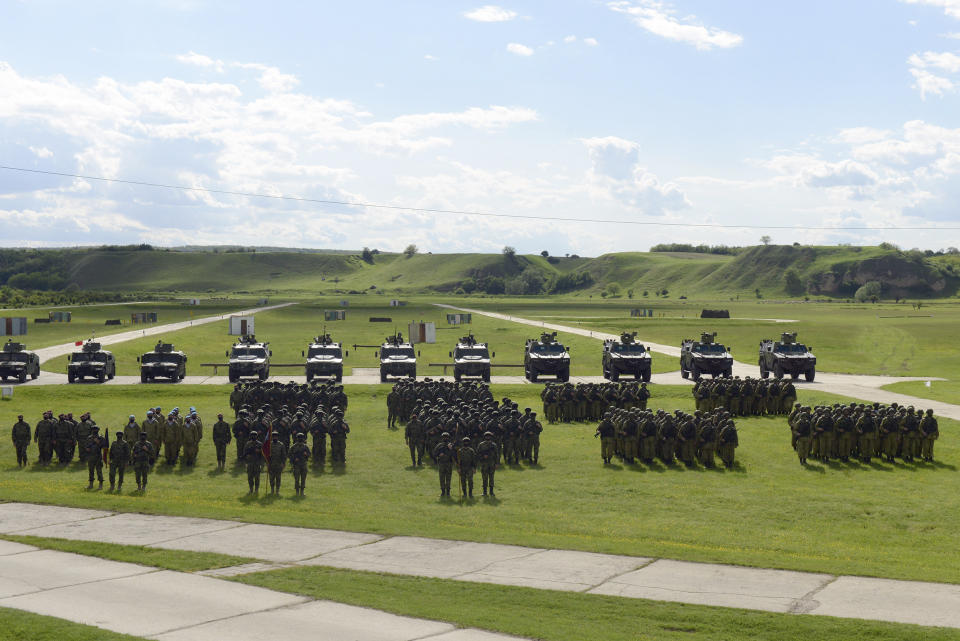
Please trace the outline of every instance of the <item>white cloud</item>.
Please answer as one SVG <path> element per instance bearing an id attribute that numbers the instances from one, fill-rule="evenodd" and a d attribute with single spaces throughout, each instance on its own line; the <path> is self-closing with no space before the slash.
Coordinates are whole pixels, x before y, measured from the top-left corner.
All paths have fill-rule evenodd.
<path id="1" fill-rule="evenodd" d="M 204 55 L 191 51 L 186 54 L 177 55 L 176 59 L 182 63 L 197 66 L 204 68 L 211 68 L 218 72 L 223 72 L 225 66 L 223 60 L 216 60 Z"/>
<path id="2" fill-rule="evenodd" d="M 597 46 L 598 42 L 596 38 L 588 37 L 590 38 L 585 38 L 583 41 L 586 45 L 591 46 Z"/>
<path id="3" fill-rule="evenodd" d="M 510 10 L 494 5 L 485 5 L 464 13 L 464 16 L 468 19 L 480 22 L 500 22 L 509 21 L 515 18 L 518 14 L 514 11 Z"/>
<path id="4" fill-rule="evenodd" d="M 960 32 L 952 32 L 950 33 L 942 34 L 941 38 L 942 37 L 949 39 L 951 39 L 960 40 Z"/>
<path id="5" fill-rule="evenodd" d="M 525 45 L 518 43 L 509 43 L 506 47 L 507 51 L 516 55 L 523 56 L 531 56 L 535 53 L 533 49 Z"/>
<path id="6" fill-rule="evenodd" d="M 576 41 L 577 39 L 578 38 L 574 35 L 571 35 L 564 37 L 563 41 L 566 43 L 572 43 Z"/>
<path id="7" fill-rule="evenodd" d="M 39 158 L 49 158 L 53 156 L 53 152 L 45 147 L 40 147 L 30 146 L 27 148 Z"/>
<path id="8" fill-rule="evenodd" d="M 299 80 L 294 75 L 282 73 L 278 68 L 259 63 L 234 63 L 233 66 L 245 69 L 259 70 L 261 74 L 258 80 L 261 87 L 267 91 L 281 93 L 289 91 L 299 84 Z"/>
<path id="9" fill-rule="evenodd" d="M 945 14 L 954 18 L 960 18 L 960 0 L 900 0 L 909 4 L 916 4 L 942 8 Z"/>
<path id="10" fill-rule="evenodd" d="M 663 215 L 670 211 L 678 211 L 692 206 L 685 195 L 675 183 L 661 183 L 658 177 L 639 164 L 639 145 L 632 141 L 613 136 L 584 139 L 580 140 L 587 148 L 591 163 L 588 178 L 594 197 L 614 200 L 647 215 Z"/>
<path id="11" fill-rule="evenodd" d="M 928 51 L 921 54 L 914 54 L 909 57 L 908 62 L 911 66 L 922 69 L 933 68 L 949 73 L 955 73 L 960 72 L 960 56 L 950 52 L 936 52 Z"/>
<path id="12" fill-rule="evenodd" d="M 860 144 L 869 142 L 873 142 L 887 138 L 891 135 L 891 131 L 867 127 L 854 127 L 841 130 L 836 137 L 834 141 L 853 144 Z"/>
<path id="13" fill-rule="evenodd" d="M 913 87 L 920 91 L 921 97 L 924 100 L 928 94 L 940 95 L 955 91 L 955 83 L 949 79 L 934 74 L 923 69 L 911 68 L 910 72 L 915 81 Z"/>
<path id="14" fill-rule="evenodd" d="M 438 58 L 430 54 L 426 54 L 423 58 L 429 61 L 436 61 L 439 59 Z"/>
<path id="15" fill-rule="evenodd" d="M 618 1 L 607 3 L 610 9 L 630 16 L 635 24 L 649 32 L 664 38 L 692 45 L 701 50 L 708 50 L 716 48 L 732 48 L 742 44 L 744 38 L 738 34 L 700 24 L 695 16 L 677 17 L 674 10 L 664 3 L 657 0 L 637 0 L 636 2 Z"/>

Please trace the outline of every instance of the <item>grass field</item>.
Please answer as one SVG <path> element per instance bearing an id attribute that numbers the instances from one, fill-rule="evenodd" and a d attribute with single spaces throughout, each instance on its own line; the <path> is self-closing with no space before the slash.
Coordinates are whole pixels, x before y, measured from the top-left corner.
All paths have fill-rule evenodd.
<path id="1" fill-rule="evenodd" d="M 122 511 L 184 515 L 380 533 L 415 535 L 825 572 L 960 583 L 960 558 L 953 550 L 954 533 L 959 529 L 956 422 L 943 419 L 936 464 L 814 464 L 802 469 L 790 447 L 788 431 L 782 417 L 742 420 L 738 465 L 734 470 L 651 466 L 602 466 L 593 425 L 546 426 L 539 466 L 511 466 L 498 473 L 498 500 L 465 502 L 438 500 L 436 474 L 431 468 L 411 469 L 401 433 L 385 429 L 385 388 L 348 385 L 350 434 L 346 466 L 312 469 L 305 499 L 294 498 L 289 478 L 281 497 L 247 496 L 245 475 L 239 466 L 216 472 L 209 440 L 203 442 L 197 468 L 158 466 L 145 496 L 86 491 L 86 470 L 75 463 L 66 470 L 55 466 L 17 471 L 10 442 L 0 442 L 0 499 L 37 502 Z M 19 388 L 12 401 L 0 403 L 0 423 L 10 426 L 20 411 L 35 422 L 43 409 L 78 413 L 89 409 L 100 424 L 116 431 L 131 411 L 142 418 L 147 405 L 197 407 L 209 428 L 217 411 L 227 409 L 227 390 L 210 386 L 98 387 Z M 692 409 L 688 387 L 655 386 L 651 407 Z M 538 406 L 536 386 L 494 386 L 494 397 L 510 395 L 522 406 Z M 803 403 L 831 402 L 835 397 L 800 390 Z"/>
<path id="2" fill-rule="evenodd" d="M 352 297 L 345 321 L 324 322 L 323 310 L 340 309 L 339 298 L 328 298 L 261 313 L 256 316 L 256 335 L 262 340 L 268 340 L 273 353 L 272 363 L 302 363 L 305 359 L 301 354 L 312 337 L 320 333 L 324 325 L 335 340 L 342 341 L 349 352 L 344 362 L 344 374 L 350 374 L 354 367 L 377 368 L 376 347 L 362 347 L 354 349 L 353 345 L 379 346 L 387 335 L 398 329 L 406 336 L 409 321 L 435 321 L 438 332 L 436 344 L 419 344 L 418 375 L 442 376 L 443 369 L 427 364 L 453 362 L 449 355 L 460 336 L 472 330 L 479 340 L 487 341 L 495 354 L 494 363 L 522 364 L 525 339 L 540 335 L 535 328 L 499 321 L 478 315 L 474 316 L 470 326 L 449 326 L 446 321 L 447 311 L 427 302 L 414 301 L 402 308 L 390 307 L 388 299 L 377 297 Z M 237 337 L 227 336 L 227 320 L 165 334 L 163 340 L 171 342 L 188 354 L 188 374 L 212 374 L 212 368 L 200 368 L 200 363 L 226 363 L 225 352 Z M 576 375 L 600 375 L 600 341 L 572 334 L 563 334 L 559 337 L 571 350 L 571 374 Z M 117 360 L 117 373 L 121 375 L 140 374 L 136 357 L 153 348 L 158 337 L 148 337 L 110 347 Z M 66 372 L 67 359 L 66 355 L 43 364 L 46 371 Z M 673 359 L 655 357 L 653 363 L 655 373 L 675 369 Z M 303 380 L 303 369 L 277 368 L 272 375 Z M 523 368 L 494 368 L 493 375 L 523 375 Z M 369 317 L 386 317 L 394 319 L 392 323 L 370 323 Z"/>
<path id="3" fill-rule="evenodd" d="M 925 382 L 921 381 L 902 382 L 884 386 L 883 389 L 898 393 L 954 404 L 960 403 L 960 381 L 956 380 L 948 381 L 932 381 L 930 387 L 926 386 Z"/>
<path id="4" fill-rule="evenodd" d="M 158 324 L 173 323 L 255 307 L 258 300 L 251 298 L 239 298 L 226 301 L 191 306 L 184 303 L 152 302 L 117 305 L 100 305 L 48 308 L 30 308 L 14 311 L 0 312 L 0 316 L 26 316 L 28 320 L 28 335 L 14 339 L 25 343 L 30 350 L 67 342 L 89 339 L 92 335 L 103 336 L 152 326 L 155 324 L 131 324 L 131 314 L 138 312 L 158 312 Z M 72 311 L 72 322 L 33 323 L 33 318 L 47 318 L 49 311 Z M 124 325 L 110 326 L 104 325 L 107 319 L 121 319 Z"/>
<path id="5" fill-rule="evenodd" d="M 65 639 L 72 641 L 137 641 L 143 638 L 113 632 L 99 628 L 75 623 L 54 617 L 38 615 L 24 611 L 0 607 L 0 641 L 61 641 Z"/>
<path id="6" fill-rule="evenodd" d="M 398 614 L 446 621 L 461 627 L 474 627 L 514 635 L 551 641 L 580 641 L 584 639 L 669 641 L 678 640 L 793 640 L 882 641 L 957 639 L 957 630 L 806 615 L 792 615 L 584 594 L 572 593 L 313 567 L 303 567 L 246 575 L 233 579 L 247 584 L 389 611 Z"/>

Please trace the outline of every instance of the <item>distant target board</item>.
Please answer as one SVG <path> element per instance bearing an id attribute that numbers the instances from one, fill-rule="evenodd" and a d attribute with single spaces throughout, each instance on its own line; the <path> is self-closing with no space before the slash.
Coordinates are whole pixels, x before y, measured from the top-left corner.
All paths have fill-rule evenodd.
<path id="1" fill-rule="evenodd" d="M 49 311 L 48 316 L 49 322 L 65 322 L 69 323 L 72 319 L 72 312 L 56 311 Z"/>
<path id="2" fill-rule="evenodd" d="M 472 314 L 468 313 L 454 313 L 452 314 L 446 314 L 447 323 L 451 325 L 472 324 Z"/>
<path id="3" fill-rule="evenodd" d="M 654 316 L 653 309 L 645 308 L 636 308 L 631 310 L 631 317 L 639 317 L 644 318 L 648 317 L 652 318 Z"/>
<path id="4" fill-rule="evenodd" d="M 340 321 L 346 319 L 346 310 L 324 310 L 324 321 Z"/>
<path id="5" fill-rule="evenodd" d="M 154 323 L 158 322 L 158 312 L 139 312 L 131 314 L 131 322 L 135 324 L 150 323 Z"/>

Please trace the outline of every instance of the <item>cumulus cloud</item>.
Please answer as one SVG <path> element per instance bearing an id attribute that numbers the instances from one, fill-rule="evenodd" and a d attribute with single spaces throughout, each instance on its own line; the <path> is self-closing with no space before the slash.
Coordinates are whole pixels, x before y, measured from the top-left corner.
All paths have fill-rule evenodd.
<path id="1" fill-rule="evenodd" d="M 960 0 L 900 0 L 904 3 L 911 4 L 923 5 L 941 8 L 943 9 L 945 14 L 954 18 L 960 18 Z"/>
<path id="2" fill-rule="evenodd" d="M 948 73 L 955 73 L 960 72 L 960 56 L 950 52 L 936 52 L 928 51 L 921 54 L 913 54 L 908 58 L 908 62 L 911 66 L 924 69 L 929 68 L 935 68 Z"/>
<path id="3" fill-rule="evenodd" d="M 569 35 L 565 37 L 564 37 L 563 41 L 566 43 L 571 43 L 576 42 L 577 38 L 575 35 Z"/>
<path id="4" fill-rule="evenodd" d="M 629 16 L 636 25 L 657 36 L 691 45 L 701 50 L 736 47 L 742 44 L 744 38 L 738 34 L 701 24 L 695 16 L 677 17 L 676 12 L 666 4 L 657 0 L 639 0 L 635 2 L 623 1 L 610 2 L 607 6 L 612 10 Z"/>
<path id="5" fill-rule="evenodd" d="M 226 64 L 221 60 L 216 60 L 205 55 L 190 51 L 189 53 L 176 56 L 177 60 L 185 64 L 196 66 L 204 68 L 209 68 L 222 73 Z"/>
<path id="6" fill-rule="evenodd" d="M 910 72 L 914 79 L 913 87 L 919 91 L 922 99 L 926 99 L 928 94 L 939 95 L 955 91 L 956 86 L 954 82 L 948 78 L 936 75 L 926 70 L 913 68 Z"/>
<path id="7" fill-rule="evenodd" d="M 28 148 L 33 154 L 39 158 L 49 158 L 53 156 L 53 152 L 46 147 L 42 147 L 29 146 Z"/>
<path id="8" fill-rule="evenodd" d="M 589 46 L 596 46 L 598 45 L 598 41 L 597 39 L 592 37 L 588 37 L 583 40 L 584 43 Z"/>
<path id="9" fill-rule="evenodd" d="M 587 148 L 591 164 L 587 175 L 595 196 L 612 199 L 648 215 L 662 215 L 667 212 L 685 209 L 691 205 L 684 193 L 674 183 L 663 183 L 639 163 L 639 145 L 632 141 L 613 136 L 584 139 L 580 140 Z"/>
<path id="10" fill-rule="evenodd" d="M 252 69 L 260 72 L 259 83 L 262 88 L 271 92 L 285 92 L 289 91 L 299 84 L 299 80 L 294 75 L 282 73 L 278 68 L 260 63 L 234 63 L 234 66 L 245 69 Z"/>
<path id="11" fill-rule="evenodd" d="M 528 46 L 518 43 L 509 43 L 506 47 L 507 51 L 516 55 L 527 57 L 534 55 L 534 50 Z"/>
<path id="12" fill-rule="evenodd" d="M 485 5 L 464 13 L 464 16 L 469 19 L 480 22 L 503 22 L 513 20 L 518 14 L 514 11 L 510 10 L 494 5 Z"/>

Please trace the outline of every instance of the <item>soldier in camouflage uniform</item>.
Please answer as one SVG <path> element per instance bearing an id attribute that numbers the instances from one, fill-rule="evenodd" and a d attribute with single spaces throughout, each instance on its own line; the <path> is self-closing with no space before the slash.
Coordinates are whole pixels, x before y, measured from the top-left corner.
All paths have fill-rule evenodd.
<path id="1" fill-rule="evenodd" d="M 23 420 L 23 415 L 18 415 L 18 421 L 13 425 L 12 432 L 12 441 L 14 445 L 16 453 L 18 467 L 24 467 L 28 465 L 27 451 L 31 438 L 31 429 L 28 423 Z"/>
<path id="2" fill-rule="evenodd" d="M 144 492 L 146 488 L 149 472 L 156 459 L 156 451 L 148 438 L 147 432 L 142 431 L 138 440 L 131 449 L 131 453 L 138 490 Z"/>
<path id="3" fill-rule="evenodd" d="M 460 446 L 456 451 L 456 458 L 458 474 L 460 479 L 461 492 L 461 496 L 472 498 L 473 485 L 473 481 L 477 460 L 477 455 L 475 450 L 471 446 L 471 441 L 469 437 L 462 437 Z"/>
<path id="4" fill-rule="evenodd" d="M 110 491 L 114 491 L 116 480 L 116 491 L 121 492 L 122 488 L 126 467 L 130 460 L 131 456 L 131 447 L 125 438 L 125 433 L 122 431 L 117 431 L 115 440 L 111 445 L 109 451 L 109 471 Z"/>
<path id="5" fill-rule="evenodd" d="M 104 455 L 106 454 L 108 447 L 107 439 L 99 435 L 99 427 L 94 424 L 89 427 L 90 434 L 83 445 L 83 450 L 88 468 L 88 476 L 89 480 L 87 489 L 92 489 L 95 475 L 99 483 L 99 489 L 102 489 L 104 480 L 103 471 Z"/>
<path id="6" fill-rule="evenodd" d="M 287 449 L 277 432 L 273 432 L 270 447 L 269 456 L 267 460 L 268 474 L 271 494 L 279 494 L 282 478 L 282 474 L 286 464 L 287 458 Z"/>
<path id="7" fill-rule="evenodd" d="M 478 445 L 476 449 L 476 453 L 482 477 L 482 489 L 484 498 L 488 495 L 488 489 L 490 497 L 494 497 L 495 474 L 497 463 L 499 459 L 499 448 L 493 437 L 492 433 L 488 431 L 483 434 L 483 439 Z"/>
<path id="8" fill-rule="evenodd" d="M 311 456 L 310 450 L 306 443 L 306 434 L 303 432 L 298 432 L 295 436 L 295 442 L 291 447 L 289 453 L 289 458 L 294 478 L 296 496 L 305 496 L 305 483 L 307 476 L 307 466 Z"/>
<path id="9" fill-rule="evenodd" d="M 218 413 L 218 421 L 212 426 L 212 439 L 216 450 L 217 466 L 220 471 L 224 471 L 226 462 L 226 451 L 231 439 L 231 426 L 225 421 L 222 413 Z"/>
<path id="10" fill-rule="evenodd" d="M 410 416 L 405 429 L 405 440 L 408 446 L 410 453 L 412 466 L 422 466 L 422 460 L 425 448 L 425 438 L 424 427 L 417 414 L 415 413 Z"/>
<path id="11" fill-rule="evenodd" d="M 433 457 L 437 464 L 438 471 L 441 490 L 441 497 L 450 497 L 451 480 L 453 464 L 456 454 L 450 442 L 450 433 L 444 432 L 440 435 L 440 439 L 433 451 Z"/>
<path id="12" fill-rule="evenodd" d="M 59 464 L 64 465 L 69 464 L 72 460 L 76 444 L 75 425 L 68 414 L 55 423 L 54 430 L 53 447 L 56 452 Z"/>
<path id="13" fill-rule="evenodd" d="M 934 461 L 934 443 L 939 437 L 939 432 L 938 423 L 933 414 L 933 409 L 927 409 L 925 415 L 920 422 L 919 428 L 921 440 L 921 456 L 922 460 L 930 462 Z"/>
<path id="14" fill-rule="evenodd" d="M 48 411 L 43 414 L 42 420 L 38 422 L 34 430 L 34 440 L 38 446 L 39 454 L 38 463 L 45 465 L 50 463 L 52 458 L 53 441 L 55 430 L 55 424 L 52 411 Z"/>
<path id="15" fill-rule="evenodd" d="M 244 446 L 243 459 L 246 464 L 247 475 L 250 494 L 259 492 L 260 477 L 262 472 L 262 467 L 264 460 L 262 449 L 263 445 L 256 431 L 251 431 L 247 440 Z"/>

